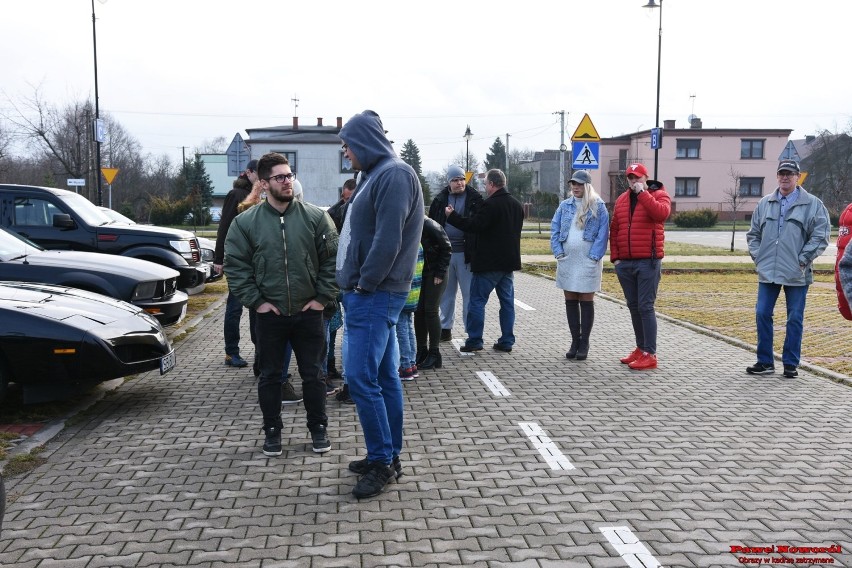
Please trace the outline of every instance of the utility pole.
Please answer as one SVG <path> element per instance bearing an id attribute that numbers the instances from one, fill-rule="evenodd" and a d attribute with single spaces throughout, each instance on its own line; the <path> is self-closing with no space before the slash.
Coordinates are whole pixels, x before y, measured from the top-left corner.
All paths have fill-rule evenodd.
<path id="1" fill-rule="evenodd" d="M 509 160 L 509 142 L 510 134 L 506 132 L 506 149 L 505 170 L 504 174 L 505 173 L 507 180 L 507 188 L 508 186 L 508 182 Z"/>
<path id="2" fill-rule="evenodd" d="M 95 116 L 94 129 L 96 153 L 96 170 L 95 174 L 97 182 L 97 206 L 103 206 L 101 175 L 101 154 L 100 147 L 102 140 L 101 134 L 102 124 L 99 115 L 98 75 L 97 68 L 96 26 L 96 21 L 94 4 L 94 0 L 92 0 L 93 47 L 94 59 L 94 82 Z"/>
<path id="3" fill-rule="evenodd" d="M 565 110 L 553 112 L 553 114 L 560 114 L 560 145 L 559 149 L 560 153 L 559 186 L 559 195 L 561 200 L 566 198 L 565 189 L 565 152 L 567 148 L 564 141 L 565 127 Z"/>

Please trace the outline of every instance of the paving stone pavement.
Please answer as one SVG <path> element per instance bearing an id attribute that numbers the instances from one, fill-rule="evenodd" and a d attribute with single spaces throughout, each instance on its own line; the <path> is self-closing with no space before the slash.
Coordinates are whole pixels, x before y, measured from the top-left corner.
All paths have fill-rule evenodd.
<path id="1" fill-rule="evenodd" d="M 328 401 L 331 452 L 313 454 L 302 407 L 284 407 L 284 454 L 265 458 L 252 370 L 223 367 L 222 308 L 201 322 L 193 333 L 178 344 L 178 368 L 163 377 L 152 373 L 127 382 L 79 418 L 45 446 L 46 463 L 25 476 L 7 480 L 10 500 L 0 542 L 0 565 L 20 567 L 334 567 L 413 566 L 520 567 L 729 566 L 814 557 L 841 567 L 852 565 L 852 388 L 803 371 L 798 380 L 746 376 L 744 368 L 754 362 L 753 352 L 661 319 L 659 327 L 659 370 L 634 372 L 617 361 L 633 348 L 628 311 L 620 303 L 600 298 L 588 361 L 566 361 L 567 334 L 561 293 L 550 280 L 516 273 L 517 345 L 509 355 L 488 349 L 499 334 L 495 301 L 487 307 L 485 351 L 466 357 L 444 342 L 444 366 L 406 384 L 405 475 L 378 497 L 360 502 L 349 495 L 356 478 L 345 469 L 349 460 L 365 455 L 354 407 Z M 781 551 L 780 547 L 831 547 L 841 551 Z M 775 547 L 774 552 L 733 551 L 737 547 Z M 463 335 L 459 320 L 453 333 Z"/>

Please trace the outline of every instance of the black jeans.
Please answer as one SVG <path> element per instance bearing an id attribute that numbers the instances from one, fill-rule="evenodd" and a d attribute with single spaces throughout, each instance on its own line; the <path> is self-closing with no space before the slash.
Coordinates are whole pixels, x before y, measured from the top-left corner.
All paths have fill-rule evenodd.
<path id="1" fill-rule="evenodd" d="M 447 285 L 447 278 L 443 279 L 440 285 L 434 285 L 434 273 L 430 270 L 424 270 L 422 275 L 420 299 L 414 315 L 414 322 L 417 350 L 427 347 L 431 350 L 439 350 L 440 337 L 442 329 L 439 311 L 440 302 Z"/>
<path id="2" fill-rule="evenodd" d="M 281 386 L 285 352 L 284 345 L 289 341 L 296 356 L 298 370 L 302 380 L 302 391 L 307 417 L 307 428 L 312 431 L 318 426 L 327 426 L 325 384 L 321 377 L 321 360 L 325 345 L 325 335 L 321 310 L 307 310 L 291 316 L 279 316 L 271 312 L 256 314 L 256 333 L 259 370 L 258 395 L 260 408 L 263 414 L 264 427 L 282 427 L 281 416 Z"/>

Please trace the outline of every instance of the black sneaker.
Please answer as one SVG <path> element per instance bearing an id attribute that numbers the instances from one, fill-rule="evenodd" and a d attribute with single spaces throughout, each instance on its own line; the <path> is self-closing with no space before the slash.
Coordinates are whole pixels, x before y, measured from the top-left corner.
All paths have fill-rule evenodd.
<path id="1" fill-rule="evenodd" d="M 798 376 L 797 367 L 793 365 L 784 364 L 783 377 L 788 378 L 795 378 Z"/>
<path id="2" fill-rule="evenodd" d="M 512 346 L 503 345 L 498 342 L 497 342 L 492 345 L 493 349 L 499 351 L 508 353 L 512 351 Z"/>
<path id="3" fill-rule="evenodd" d="M 353 496 L 359 499 L 367 498 L 379 495 L 387 484 L 394 476 L 394 470 L 391 466 L 378 462 L 369 462 L 367 465 L 367 471 L 358 481 L 352 491 Z"/>
<path id="4" fill-rule="evenodd" d="M 452 341 L 452 333 L 451 329 L 442 329 L 441 334 L 440 341 L 443 342 L 447 342 Z"/>
<path id="5" fill-rule="evenodd" d="M 775 369 L 773 364 L 770 364 L 757 362 L 755 365 L 746 368 L 747 374 L 758 375 L 764 375 L 773 374 Z"/>
<path id="6" fill-rule="evenodd" d="M 350 396 L 348 384 L 344 384 L 341 389 L 339 393 L 334 397 L 338 402 L 346 404 L 354 404 L 354 400 Z"/>
<path id="7" fill-rule="evenodd" d="M 280 428 L 274 427 L 264 428 L 265 434 L 265 441 L 263 447 L 263 453 L 267 456 L 280 456 L 282 452 L 281 433 Z"/>
<path id="8" fill-rule="evenodd" d="M 361 475 L 368 473 L 369 463 L 365 457 L 364 459 L 353 461 L 348 464 L 348 469 L 354 473 Z M 403 474 L 399 455 L 393 458 L 392 464 L 394 471 L 394 475 L 395 479 L 399 479 Z"/>
<path id="9" fill-rule="evenodd" d="M 329 451 L 331 449 L 331 445 L 327 435 L 327 431 L 325 426 L 318 426 L 313 430 L 311 432 L 313 452 L 322 453 Z"/>
<path id="10" fill-rule="evenodd" d="M 282 384 L 281 393 L 282 405 L 286 405 L 297 404 L 303 400 L 303 398 L 297 395 L 291 382 L 287 382 Z"/>
<path id="11" fill-rule="evenodd" d="M 465 345 L 461 347 L 458 349 L 462 352 L 470 353 L 469 352 L 481 351 L 484 348 L 481 346 L 475 346 Z"/>

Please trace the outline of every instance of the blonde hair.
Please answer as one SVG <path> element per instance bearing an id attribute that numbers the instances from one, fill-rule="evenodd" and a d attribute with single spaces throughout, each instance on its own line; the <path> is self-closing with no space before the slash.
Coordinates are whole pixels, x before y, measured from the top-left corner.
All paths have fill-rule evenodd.
<path id="1" fill-rule="evenodd" d="M 578 228 L 583 229 L 585 226 L 587 213 L 591 212 L 593 217 L 597 217 L 598 213 L 598 200 L 601 199 L 591 183 L 586 183 L 584 189 L 584 195 L 579 199 L 580 203 L 575 216 L 575 221 Z"/>
<path id="2" fill-rule="evenodd" d="M 248 196 L 243 201 L 238 204 L 237 209 L 238 213 L 242 213 L 244 211 L 261 202 L 261 188 L 260 179 L 253 184 L 252 189 Z"/>

